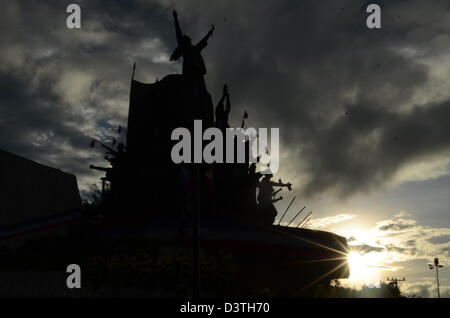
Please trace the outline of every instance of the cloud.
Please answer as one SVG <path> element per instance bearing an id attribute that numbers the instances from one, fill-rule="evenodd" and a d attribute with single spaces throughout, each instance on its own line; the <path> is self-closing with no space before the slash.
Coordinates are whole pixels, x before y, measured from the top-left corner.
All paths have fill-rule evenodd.
<path id="1" fill-rule="evenodd" d="M 355 251 L 362 255 L 365 254 L 373 252 L 381 252 L 385 250 L 383 247 L 379 247 L 371 246 L 366 244 L 363 244 L 359 245 L 351 245 L 350 247 L 350 251 Z"/>
<path id="2" fill-rule="evenodd" d="M 406 229 L 410 229 L 414 227 L 415 225 L 415 221 L 411 220 L 405 222 L 404 220 L 400 220 L 396 222 L 395 221 L 393 222 L 385 221 L 382 226 L 379 226 L 379 230 L 382 231 L 401 231 Z"/>
<path id="3" fill-rule="evenodd" d="M 382 253 L 381 259 L 388 264 L 415 260 L 421 260 L 429 262 L 438 254 L 442 264 L 450 262 L 450 247 L 450 229 L 425 226 L 418 223 L 411 214 L 402 211 L 390 219 L 380 221 L 372 228 L 359 234 L 354 234 L 347 240 L 351 249 L 365 254 L 372 253 Z"/>
<path id="4" fill-rule="evenodd" d="M 400 285 L 400 289 L 403 295 L 410 297 L 433 298 L 437 298 L 437 292 L 435 283 L 431 282 L 416 282 L 414 283 L 403 283 Z M 450 298 L 450 286 L 440 286 L 440 294 L 441 298 Z"/>
<path id="5" fill-rule="evenodd" d="M 435 244 L 442 244 L 450 242 L 450 235 L 441 235 L 443 236 L 433 237 L 427 240 L 430 241 L 428 242 Z M 448 249 L 443 249 L 443 251 L 448 251 Z"/>
<path id="6" fill-rule="evenodd" d="M 103 4 L 99 1 L 81 1 L 82 13 L 82 30 L 70 30 L 65 27 L 65 6 L 49 2 L 30 1 L 25 7 L 19 3 L 10 2 L 4 6 L 2 13 L 0 35 L 6 49 L 0 52 L 0 147 L 4 149 L 48 165 L 76 174 L 81 188 L 85 190 L 90 183 L 98 182 L 101 174 L 88 169 L 89 164 L 104 165 L 101 151 L 89 148 L 90 139 L 95 138 L 110 144 L 118 126 L 127 122 L 129 85 L 132 62 L 136 60 L 151 73 L 162 74 L 162 61 L 150 61 L 147 57 L 166 50 L 157 37 L 158 30 L 147 26 L 143 18 L 133 23 L 126 21 L 121 23 L 120 14 L 132 13 L 132 8 L 117 2 L 111 2 L 106 6 L 109 11 L 103 16 Z M 158 19 L 157 4 L 147 4 L 144 10 L 134 14 L 147 14 L 147 19 Z"/>
<path id="7" fill-rule="evenodd" d="M 321 218 L 313 219 L 309 222 L 310 228 L 320 229 L 324 229 L 332 225 L 346 221 L 353 219 L 357 215 L 349 214 L 340 214 L 338 215 Z"/>
<path id="8" fill-rule="evenodd" d="M 363 231 L 350 231 L 347 240 L 350 252 L 357 252 L 361 264 L 365 264 L 368 269 L 354 282 L 357 286 L 373 280 L 379 281 L 384 280 L 383 276 L 402 275 L 399 277 L 406 277 L 406 282 L 401 282 L 400 287 L 403 295 L 410 297 L 436 297 L 436 289 L 434 273 L 428 269 L 427 264 L 433 262 L 434 257 L 439 257 L 439 262 L 445 266 L 450 262 L 450 228 L 426 226 L 417 221 L 413 215 L 402 210 L 391 218 L 377 222 L 373 227 Z M 441 291 L 441 297 L 450 297 L 448 282 L 448 272 L 445 267 L 440 271 Z M 390 271 L 387 275 L 385 271 Z"/>

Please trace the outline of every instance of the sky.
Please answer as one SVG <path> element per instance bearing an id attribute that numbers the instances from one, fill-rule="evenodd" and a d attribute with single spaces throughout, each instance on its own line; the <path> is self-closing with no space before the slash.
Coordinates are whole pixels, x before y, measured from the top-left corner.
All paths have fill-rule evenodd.
<path id="1" fill-rule="evenodd" d="M 247 126 L 280 128 L 280 170 L 276 176 L 295 185 L 292 192 L 283 191 L 284 200 L 277 204 L 278 211 L 284 211 L 294 194 L 296 199 L 285 219 L 290 220 L 303 206 L 314 215 L 307 227 L 333 231 L 347 237 L 350 245 L 369 263 L 364 268 L 387 267 L 370 274 L 373 281 L 393 276 L 407 279 L 399 285 L 406 294 L 427 297 L 436 297 L 433 272 L 426 265 L 438 256 L 443 265 L 450 264 L 450 156 L 450 3 L 444 0 L 372 1 L 255 1 L 101 1 L 76 1 L 81 6 L 81 29 L 67 29 L 66 24 L 66 4 L 60 1 L 4 1 L 0 15 L 0 148 L 76 175 L 81 191 L 97 181 L 101 175 L 89 169 L 89 164 L 104 165 L 102 150 L 88 147 L 92 137 L 110 143 L 120 125 L 126 126 L 132 64 L 137 63 L 135 79 L 150 83 L 169 74 L 181 72 L 181 63 L 168 61 L 176 44 L 171 11 L 177 8 L 182 29 L 196 41 L 201 39 L 214 23 L 215 32 L 203 54 L 208 71 L 205 80 L 214 101 L 219 100 L 223 83 L 228 83 L 232 101 L 231 126 L 239 126 L 244 109 L 248 112 Z M 366 7 L 370 2 L 381 5 L 381 29 L 368 29 Z M 441 275 L 441 295 L 450 297 L 450 271 L 444 266 Z"/>

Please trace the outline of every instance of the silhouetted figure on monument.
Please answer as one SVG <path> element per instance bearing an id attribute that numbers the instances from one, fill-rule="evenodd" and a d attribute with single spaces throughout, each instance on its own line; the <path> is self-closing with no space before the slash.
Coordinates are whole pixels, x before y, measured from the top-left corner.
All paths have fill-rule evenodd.
<path id="1" fill-rule="evenodd" d="M 273 224 L 274 221 L 277 214 L 277 211 L 273 204 L 273 203 L 278 201 L 282 199 L 282 197 L 274 200 L 273 197 L 279 191 L 274 191 L 273 187 L 287 187 L 291 191 L 291 184 L 289 183 L 285 184 L 281 182 L 281 178 L 278 183 L 271 180 L 273 176 L 272 174 L 266 174 L 264 178 L 261 181 L 259 187 L 258 201 L 260 209 L 259 214 L 260 212 L 259 218 L 262 223 L 269 224 Z"/>
<path id="2" fill-rule="evenodd" d="M 258 205 L 256 199 L 256 189 L 259 188 L 260 182 L 261 177 L 263 176 L 260 172 L 256 172 L 256 164 L 252 163 L 248 169 L 247 173 L 246 173 L 244 181 L 242 185 L 242 200 L 243 200 L 242 204 L 245 218 L 250 221 L 254 219 L 256 212 L 257 214 L 257 209 Z"/>
<path id="3" fill-rule="evenodd" d="M 176 11 L 174 9 L 173 14 L 175 23 L 176 35 L 178 46 L 172 54 L 170 60 L 177 60 L 181 57 L 183 57 L 183 62 L 182 73 L 193 86 L 194 96 L 199 96 L 204 92 L 206 92 L 206 88 L 204 80 L 204 75 L 207 73 L 204 61 L 201 55 L 201 51 L 208 45 L 207 41 L 212 34 L 214 29 L 214 25 L 212 25 L 210 30 L 203 39 L 199 41 L 196 45 L 192 45 L 190 37 L 182 33 L 179 23 Z"/>
<path id="4" fill-rule="evenodd" d="M 221 98 L 215 109 L 215 118 L 216 116 L 215 125 L 216 127 L 223 131 L 227 128 L 229 128 L 228 119 L 231 107 L 230 99 L 227 85 L 225 84 L 223 88 L 223 93 Z M 225 101 L 225 106 L 224 104 Z"/>

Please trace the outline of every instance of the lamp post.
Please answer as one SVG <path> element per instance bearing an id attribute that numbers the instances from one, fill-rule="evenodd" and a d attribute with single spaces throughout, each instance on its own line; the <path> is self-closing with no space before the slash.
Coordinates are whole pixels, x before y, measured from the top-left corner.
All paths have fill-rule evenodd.
<path id="1" fill-rule="evenodd" d="M 443 267 L 444 266 L 439 264 L 439 259 L 437 258 L 434 259 L 434 264 L 428 264 L 430 269 L 433 270 L 434 268 L 436 269 L 436 273 L 437 287 L 438 298 L 440 298 L 440 291 L 439 280 L 439 276 L 438 269 Z"/>

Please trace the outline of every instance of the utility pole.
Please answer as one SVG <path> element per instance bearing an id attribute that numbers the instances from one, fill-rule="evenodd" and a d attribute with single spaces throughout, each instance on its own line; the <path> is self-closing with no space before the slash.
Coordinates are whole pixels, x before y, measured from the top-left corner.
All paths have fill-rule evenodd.
<path id="1" fill-rule="evenodd" d="M 391 283 L 388 284 L 393 288 L 398 288 L 398 282 L 400 282 L 405 281 L 405 280 L 404 276 L 403 279 L 398 279 L 393 277 L 391 278 L 390 279 L 388 276 L 387 281 Z"/>
<path id="2" fill-rule="evenodd" d="M 436 274 L 437 286 L 437 290 L 438 298 L 440 298 L 440 293 L 439 278 L 438 269 L 443 267 L 444 266 L 439 264 L 439 260 L 440 259 L 436 258 L 434 260 L 434 265 L 432 264 L 428 264 L 430 270 L 436 269 Z"/>

